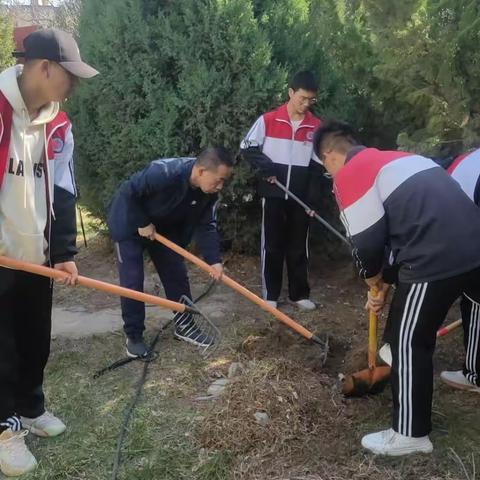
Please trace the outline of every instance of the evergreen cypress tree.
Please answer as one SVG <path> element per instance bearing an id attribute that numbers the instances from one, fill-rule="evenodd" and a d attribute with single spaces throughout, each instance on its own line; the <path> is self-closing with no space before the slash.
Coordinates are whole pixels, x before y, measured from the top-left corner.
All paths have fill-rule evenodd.
<path id="1" fill-rule="evenodd" d="M 376 62 L 373 72 L 377 84 L 372 94 L 376 97 L 378 104 L 386 114 L 391 113 L 397 129 L 399 147 L 432 155 L 455 153 L 478 143 L 480 138 L 477 132 L 479 126 L 478 91 L 480 87 L 479 76 L 479 56 L 478 49 L 480 4 L 474 1 L 446 0 L 411 1 L 392 4 L 389 0 L 374 1 L 359 1 L 357 7 L 364 11 L 364 28 L 367 33 Z"/>
<path id="2" fill-rule="evenodd" d="M 85 0 L 79 30 L 81 49 L 87 59 L 101 71 L 100 77 L 81 86 L 70 108 L 76 129 L 77 167 L 84 202 L 97 214 L 105 216 L 105 206 L 120 181 L 155 158 L 196 154 L 209 144 L 222 144 L 237 152 L 240 141 L 256 115 L 276 104 L 278 93 L 284 89 L 286 76 L 282 68 L 272 62 L 269 43 L 255 22 L 249 0 L 187 0 L 180 2 L 166 2 L 162 5 L 136 0 L 117 0 L 111 3 Z M 239 165 L 233 182 L 224 196 L 224 202 L 230 207 L 223 223 L 230 238 L 245 239 L 234 231 L 240 226 L 245 236 L 246 218 L 254 209 L 251 199 L 253 191 L 251 175 L 246 165 Z M 256 220 L 251 220 L 251 233 L 257 230 Z"/>
<path id="3" fill-rule="evenodd" d="M 9 66 L 13 65 L 14 61 L 12 54 L 14 50 L 13 29 L 13 25 L 9 17 L 2 14 L 0 17 L 0 72 Z"/>

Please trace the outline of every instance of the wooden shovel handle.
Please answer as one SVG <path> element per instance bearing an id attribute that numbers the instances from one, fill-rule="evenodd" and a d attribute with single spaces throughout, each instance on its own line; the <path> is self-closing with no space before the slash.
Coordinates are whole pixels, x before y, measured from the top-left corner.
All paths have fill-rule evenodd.
<path id="1" fill-rule="evenodd" d="M 377 315 L 371 310 L 369 310 L 369 319 L 368 342 L 368 365 L 370 369 L 374 369 L 376 365 L 377 345 Z M 378 294 L 378 290 L 375 288 L 371 288 L 370 291 L 371 295 L 375 296 Z"/>
<path id="2" fill-rule="evenodd" d="M 160 307 L 182 313 L 186 311 L 191 310 L 187 306 L 181 303 L 175 302 L 152 295 L 140 292 L 105 282 L 81 276 L 78 276 L 78 284 L 93 289 L 139 301 L 145 303 L 153 304 Z M 47 267 L 9 258 L 4 256 L 0 256 L 0 266 L 2 266 L 35 274 L 58 280 L 63 280 L 68 278 L 68 274 L 62 271 Z"/>
<path id="3" fill-rule="evenodd" d="M 306 338 L 321 343 L 321 341 L 311 332 L 277 309 L 269 305 L 259 297 L 223 273 L 221 278 L 222 282 L 264 310 L 272 314 L 277 319 L 288 326 L 301 335 Z M 166 246 L 193 263 L 208 273 L 216 273 L 215 269 L 199 258 L 156 232 L 155 237 L 156 240 Z"/>
<path id="4" fill-rule="evenodd" d="M 462 319 L 459 319 L 455 321 L 444 327 L 440 328 L 437 332 L 437 337 L 442 337 L 446 335 L 451 331 L 462 325 Z"/>

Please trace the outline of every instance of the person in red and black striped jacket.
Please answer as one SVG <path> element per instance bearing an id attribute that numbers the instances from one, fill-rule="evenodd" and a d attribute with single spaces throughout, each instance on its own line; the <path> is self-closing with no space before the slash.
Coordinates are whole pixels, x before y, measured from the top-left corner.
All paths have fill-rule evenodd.
<path id="1" fill-rule="evenodd" d="M 464 343 L 466 354 L 464 365 L 462 370 L 454 371 L 443 371 L 440 376 L 441 380 L 445 383 L 456 388 L 469 391 L 480 392 L 480 303 L 475 302 L 472 298 L 464 295 L 460 304 L 464 334 Z M 480 148 L 456 157 L 450 164 L 441 163 L 453 179 L 457 181 L 462 189 L 477 206 L 480 206 Z"/>
<path id="2" fill-rule="evenodd" d="M 385 250 L 391 250 L 393 262 L 398 266 L 398 281 L 389 312 L 390 338 L 393 361 L 391 379 L 393 406 L 393 428 L 362 437 L 362 446 L 377 454 L 402 455 L 417 452 L 431 453 L 433 447 L 428 436 L 431 429 L 431 405 L 433 385 L 432 359 L 437 331 L 454 301 L 463 294 L 480 303 L 480 250 L 477 245 L 480 234 L 480 211 L 468 198 L 457 183 L 434 161 L 416 154 L 397 151 L 383 151 L 358 145 L 349 126 L 339 122 L 331 122 L 315 132 L 314 150 L 334 179 L 334 190 L 342 218 L 353 247 L 353 254 L 361 275 L 370 287 L 377 289 L 378 295 L 369 294 L 367 306 L 378 313 L 383 306 L 387 288 L 382 277 Z"/>
<path id="3" fill-rule="evenodd" d="M 284 260 L 286 261 L 289 285 L 289 299 L 303 310 L 313 310 L 316 305 L 309 299 L 310 291 L 308 280 L 308 241 L 309 217 L 303 208 L 290 198 L 274 183 L 276 179 L 293 193 L 315 208 L 318 206 L 318 187 L 314 189 L 312 179 L 323 174 L 323 169 L 313 153 L 312 144 L 313 133 L 321 122 L 308 110 L 315 103 L 318 84 L 311 72 L 306 71 L 297 73 L 289 84 L 289 102 L 259 117 L 241 143 L 241 155 L 258 169 L 261 176 L 257 190 L 262 199 L 262 242 L 261 246 L 263 298 L 275 308 L 281 292 Z"/>
<path id="4" fill-rule="evenodd" d="M 480 207 L 480 149 L 476 149 L 474 150 L 456 157 L 451 164 L 447 167 L 447 171 L 460 185 L 463 190 L 476 205 Z"/>

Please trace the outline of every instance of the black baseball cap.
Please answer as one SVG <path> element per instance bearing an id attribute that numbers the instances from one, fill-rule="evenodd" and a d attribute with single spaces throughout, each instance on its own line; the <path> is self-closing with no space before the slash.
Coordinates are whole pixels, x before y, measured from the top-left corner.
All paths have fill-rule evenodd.
<path id="1" fill-rule="evenodd" d="M 100 73 L 82 60 L 78 46 L 72 35 L 59 29 L 51 28 L 38 30 L 28 35 L 23 41 L 24 51 L 22 52 L 17 51 L 12 53 L 16 57 L 24 57 L 27 59 L 45 59 L 56 62 L 76 77 L 85 78 L 90 78 Z"/>

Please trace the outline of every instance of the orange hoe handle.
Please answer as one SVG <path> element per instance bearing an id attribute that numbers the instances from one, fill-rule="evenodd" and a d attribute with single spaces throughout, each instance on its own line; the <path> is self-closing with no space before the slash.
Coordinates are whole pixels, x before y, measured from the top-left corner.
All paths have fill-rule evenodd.
<path id="1" fill-rule="evenodd" d="M 377 315 L 371 310 L 369 310 L 369 320 L 368 343 L 368 365 L 369 369 L 374 369 L 376 365 L 377 345 Z M 376 296 L 378 292 L 376 288 L 371 288 L 370 292 L 372 296 Z"/>
<path id="2" fill-rule="evenodd" d="M 440 328 L 437 332 L 437 337 L 442 337 L 446 335 L 451 331 L 462 325 L 462 319 L 460 319 L 453 322 L 445 327 Z"/>
<path id="3" fill-rule="evenodd" d="M 223 273 L 221 280 L 225 284 L 257 305 L 264 310 L 270 313 L 281 322 L 288 326 L 299 334 L 308 339 L 316 342 L 322 344 L 321 340 L 311 332 L 277 309 L 269 305 L 259 297 Z M 155 237 L 156 240 L 166 246 L 193 263 L 209 274 L 217 272 L 212 267 L 202 260 L 163 236 L 156 232 Z"/>
<path id="4" fill-rule="evenodd" d="M 78 276 L 78 284 L 90 288 L 139 301 L 145 303 L 153 304 L 160 307 L 182 313 L 186 311 L 196 311 L 181 303 L 175 302 L 152 295 L 133 290 L 82 276 Z M 34 264 L 9 258 L 4 256 L 0 256 L 0 266 L 2 266 L 31 273 L 58 280 L 63 280 L 69 277 L 67 273 L 44 266 Z"/>

